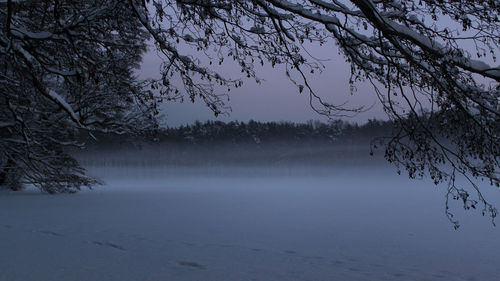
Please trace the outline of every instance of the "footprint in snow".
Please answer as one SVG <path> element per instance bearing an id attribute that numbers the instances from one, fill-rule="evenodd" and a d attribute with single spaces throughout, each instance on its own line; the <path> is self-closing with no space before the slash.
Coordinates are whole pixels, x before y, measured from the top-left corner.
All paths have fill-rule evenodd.
<path id="1" fill-rule="evenodd" d="M 196 268 L 201 269 L 205 269 L 205 266 L 204 266 L 200 264 L 195 262 L 187 261 L 178 260 L 177 263 L 180 265 L 188 267 Z"/>
<path id="2" fill-rule="evenodd" d="M 106 241 L 93 241 L 94 244 L 101 246 L 105 246 L 109 247 L 123 251 L 126 251 L 126 249 L 119 245 Z"/>
<path id="3" fill-rule="evenodd" d="M 43 234 L 47 234 L 49 235 L 61 237 L 65 235 L 63 235 L 61 234 L 56 232 L 44 230 L 39 230 L 38 232 Z"/>

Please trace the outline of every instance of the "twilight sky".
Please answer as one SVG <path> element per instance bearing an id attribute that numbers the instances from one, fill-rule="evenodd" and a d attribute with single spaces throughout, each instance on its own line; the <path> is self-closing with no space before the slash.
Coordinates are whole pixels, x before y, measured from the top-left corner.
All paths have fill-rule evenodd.
<path id="1" fill-rule="evenodd" d="M 309 97 L 305 90 L 301 95 L 298 90 L 286 77 L 283 68 L 279 67 L 274 68 L 264 66 L 256 69 L 257 75 L 265 80 L 260 85 L 249 79 L 241 88 L 231 88 L 229 105 L 232 110 L 228 115 L 222 115 L 216 118 L 210 110 L 204 106 L 203 102 L 198 101 L 193 104 L 187 101 L 183 103 L 175 102 L 168 102 L 163 106 L 167 126 L 176 126 L 192 123 L 197 120 L 202 121 L 211 120 L 230 121 L 234 120 L 247 121 L 251 119 L 261 121 L 282 121 L 305 122 L 312 119 L 327 121 L 327 119 L 313 111 L 309 104 Z M 338 54 L 337 47 L 333 44 L 308 49 L 316 57 L 330 60 L 325 62 L 326 70 L 322 73 L 309 74 L 309 79 L 315 90 L 325 100 L 334 104 L 339 104 L 349 101 L 348 105 L 355 107 L 362 105 L 368 107 L 375 105 L 371 109 L 352 118 L 343 118 L 348 121 L 364 122 L 369 118 L 384 118 L 385 116 L 371 86 L 366 83 L 358 83 L 356 92 L 351 96 L 348 82 L 351 69 L 342 56 Z M 143 78 L 158 77 L 159 65 L 161 61 L 154 51 L 150 51 L 144 58 L 139 74 Z M 224 67 L 222 74 L 231 75 L 235 68 L 228 62 Z"/>

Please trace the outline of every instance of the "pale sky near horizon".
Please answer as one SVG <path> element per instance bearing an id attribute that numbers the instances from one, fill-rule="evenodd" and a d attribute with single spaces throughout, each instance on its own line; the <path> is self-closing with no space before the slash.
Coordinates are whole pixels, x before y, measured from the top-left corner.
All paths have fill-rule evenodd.
<path id="1" fill-rule="evenodd" d="M 182 103 L 169 101 L 164 104 L 162 113 L 166 116 L 164 125 L 171 126 L 176 126 L 193 123 L 197 120 L 202 121 L 210 120 L 229 121 L 247 121 L 251 120 L 262 121 L 289 121 L 301 123 L 311 120 L 318 120 L 327 121 L 327 118 L 316 113 L 309 104 L 309 97 L 306 91 L 299 95 L 297 87 L 292 84 L 286 76 L 283 68 L 273 68 L 264 66 L 256 69 L 257 75 L 265 80 L 259 85 L 252 79 L 245 80 L 243 87 L 230 89 L 230 101 L 226 104 L 231 107 L 231 111 L 226 115 L 221 115 L 216 118 L 212 112 L 198 99 L 194 104 L 189 101 Z M 315 90 L 322 98 L 333 104 L 341 104 L 348 101 L 348 105 L 354 107 L 363 106 L 372 108 L 351 118 L 342 118 L 347 121 L 362 123 L 371 118 L 385 119 L 386 117 L 374 92 L 372 86 L 367 83 L 356 83 L 357 91 L 351 96 L 349 82 L 350 68 L 343 57 L 339 55 L 336 47 L 333 43 L 329 45 L 310 49 L 316 57 L 330 60 L 325 62 L 326 69 L 321 73 L 309 74 L 309 80 Z M 141 78 L 158 77 L 161 59 L 156 55 L 155 51 L 151 51 L 145 55 L 141 68 L 138 73 Z M 223 70 L 228 75 L 232 75 L 229 63 Z"/>

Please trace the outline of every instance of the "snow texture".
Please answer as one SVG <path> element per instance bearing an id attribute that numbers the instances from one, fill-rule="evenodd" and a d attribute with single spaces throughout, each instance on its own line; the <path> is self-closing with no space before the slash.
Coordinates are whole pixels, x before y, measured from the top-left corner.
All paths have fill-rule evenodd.
<path id="1" fill-rule="evenodd" d="M 305 167 L 242 167 L 128 168 L 94 167 L 90 173 L 101 176 L 108 185 L 73 195 L 50 196 L 27 190 L 22 193 L 0 192 L 0 204 L 3 210 L 0 214 L 0 280 L 87 280 L 308 280 L 495 280 L 500 274 L 498 263 L 500 252 L 499 230 L 477 214 L 470 216 L 461 215 L 462 227 L 456 232 L 444 216 L 444 188 L 436 189 L 427 181 L 411 181 L 383 165 L 366 163 L 355 167 Z"/>

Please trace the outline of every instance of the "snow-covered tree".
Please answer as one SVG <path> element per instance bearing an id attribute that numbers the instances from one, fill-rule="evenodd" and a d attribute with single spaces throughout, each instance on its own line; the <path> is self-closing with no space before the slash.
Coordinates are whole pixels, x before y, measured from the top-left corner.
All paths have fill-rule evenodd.
<path id="1" fill-rule="evenodd" d="M 64 147 L 69 145 L 78 146 L 75 135 L 83 131 L 91 132 L 95 131 L 121 133 L 151 128 L 155 123 L 154 99 L 134 76 L 133 71 L 138 67 L 142 53 L 147 49 L 145 43 L 148 37 L 129 5 L 121 1 L 0 1 L 0 180 L 0 184 L 16 190 L 24 183 L 32 183 L 48 193 L 77 191 L 80 187 L 94 184 L 95 180 L 86 176 L 76 160 L 65 152 Z"/>
<path id="2" fill-rule="evenodd" d="M 449 197 L 463 200 L 465 208 L 474 208 L 481 203 L 483 212 L 495 217 L 497 212 L 483 197 L 473 179 L 487 179 L 493 185 L 499 185 L 499 125 L 500 67 L 494 66 L 500 45 L 500 1 L 364 0 L 201 0 L 55 1 L 1 0 L 1 6 L 2 106 L 7 109 L 14 100 L 27 97 L 15 109 L 27 108 L 31 117 L 2 110 L 1 129 L 15 136 L 16 143 L 27 148 L 31 137 L 22 135 L 31 127 L 22 124 L 28 120 L 45 121 L 37 115 L 40 104 L 30 105 L 41 98 L 44 106 L 58 109 L 58 115 L 48 116 L 66 124 L 56 127 L 113 130 L 129 126 L 109 113 L 128 116 L 130 110 L 143 103 L 154 107 L 155 98 L 133 79 L 131 69 L 138 61 L 148 33 L 163 59 L 160 79 L 147 82 L 148 86 L 166 100 L 186 98 L 203 100 L 217 115 L 225 110 L 226 88 L 240 87 L 246 77 L 259 80 L 255 65 L 282 65 L 287 75 L 300 92 L 310 96 L 311 105 L 318 113 L 334 117 L 354 114 L 362 109 L 326 103 L 308 81 L 308 77 L 323 68 L 321 61 L 307 51 L 307 45 L 318 44 L 337 52 L 330 44 L 335 44 L 351 65 L 351 83 L 369 80 L 389 116 L 398 125 L 391 138 L 384 140 L 387 159 L 406 169 L 412 178 L 428 173 L 437 182 L 449 180 Z M 228 78 L 218 71 L 216 65 L 234 61 L 241 69 L 242 77 Z M 455 186 L 455 174 L 461 174 L 470 180 L 474 195 L 465 186 Z M 111 109 L 117 100 L 125 104 L 117 111 Z M 103 100 L 106 110 L 92 110 L 100 107 Z M 1 140 L 6 146 L 10 136 Z M 132 107 L 126 102 L 132 98 Z"/>

